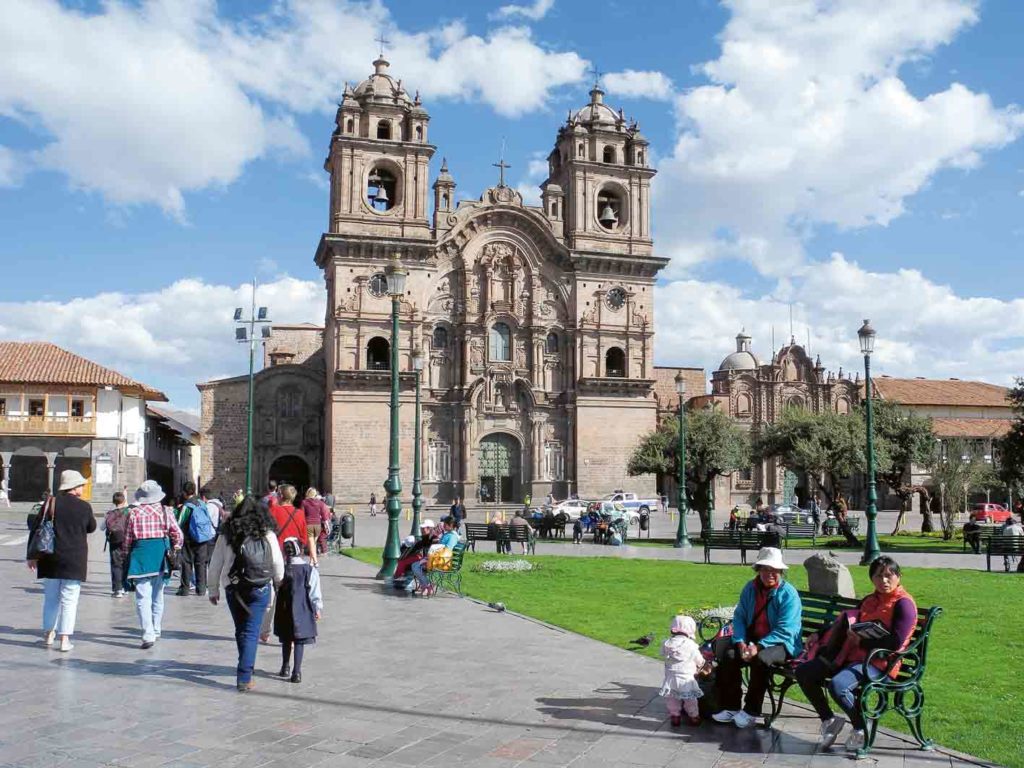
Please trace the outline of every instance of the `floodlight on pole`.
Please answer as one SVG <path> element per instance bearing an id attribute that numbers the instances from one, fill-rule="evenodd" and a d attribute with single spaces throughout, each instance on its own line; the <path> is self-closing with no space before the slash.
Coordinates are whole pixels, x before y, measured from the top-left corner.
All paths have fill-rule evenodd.
<path id="1" fill-rule="evenodd" d="M 256 294 L 257 284 L 254 278 L 252 284 L 252 297 L 248 319 L 243 317 L 243 307 L 235 308 L 233 319 L 238 325 L 235 330 L 236 342 L 249 344 L 248 408 L 247 419 L 247 451 L 245 489 L 247 493 L 252 493 L 253 436 L 253 414 L 255 362 L 255 351 L 257 342 L 261 337 L 264 341 L 270 338 L 269 320 L 267 307 L 256 307 Z M 257 325 L 261 325 L 260 333 L 255 332 Z"/>

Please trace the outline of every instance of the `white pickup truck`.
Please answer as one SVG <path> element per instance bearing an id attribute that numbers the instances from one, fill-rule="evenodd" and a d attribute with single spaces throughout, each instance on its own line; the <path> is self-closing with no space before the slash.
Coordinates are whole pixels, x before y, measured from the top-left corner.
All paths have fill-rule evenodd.
<path id="1" fill-rule="evenodd" d="M 619 503 L 628 510 L 637 512 L 638 514 L 643 513 L 650 514 L 659 509 L 659 503 L 657 498 L 642 499 L 636 494 L 618 490 L 603 497 L 603 500 Z"/>

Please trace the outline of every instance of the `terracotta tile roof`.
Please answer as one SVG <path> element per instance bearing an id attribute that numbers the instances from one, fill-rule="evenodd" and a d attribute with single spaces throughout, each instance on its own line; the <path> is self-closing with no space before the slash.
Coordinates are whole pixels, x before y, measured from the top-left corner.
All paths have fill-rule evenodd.
<path id="1" fill-rule="evenodd" d="M 1011 419 L 987 419 L 953 418 L 933 417 L 933 431 L 938 437 L 955 438 L 999 438 L 1004 436 L 1008 433 L 1013 422 Z"/>
<path id="2" fill-rule="evenodd" d="M 1007 397 L 1009 388 L 978 381 L 912 379 L 877 377 L 872 379 L 876 395 L 886 400 L 896 401 L 905 405 L 954 405 L 963 406 L 1010 407 Z"/>
<path id="3" fill-rule="evenodd" d="M 660 409 L 675 408 L 678 402 L 678 396 L 675 389 L 675 377 L 679 371 L 683 371 L 686 387 L 686 399 L 705 395 L 707 391 L 707 377 L 704 368 L 654 366 L 655 380 L 654 392 Z"/>
<path id="4" fill-rule="evenodd" d="M 167 402 L 167 397 L 162 392 L 50 343 L 44 342 L 20 342 L 0 341 L 0 383 L 84 386 L 110 386 L 124 390 L 141 391 L 148 400 Z"/>

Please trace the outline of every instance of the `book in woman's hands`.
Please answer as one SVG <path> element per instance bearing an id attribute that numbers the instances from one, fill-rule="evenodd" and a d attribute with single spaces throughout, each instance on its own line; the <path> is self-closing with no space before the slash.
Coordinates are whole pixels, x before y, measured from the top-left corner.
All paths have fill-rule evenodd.
<path id="1" fill-rule="evenodd" d="M 862 639 L 873 640 L 883 639 L 891 635 L 890 631 L 878 621 L 866 621 L 855 623 L 851 626 L 851 630 Z"/>

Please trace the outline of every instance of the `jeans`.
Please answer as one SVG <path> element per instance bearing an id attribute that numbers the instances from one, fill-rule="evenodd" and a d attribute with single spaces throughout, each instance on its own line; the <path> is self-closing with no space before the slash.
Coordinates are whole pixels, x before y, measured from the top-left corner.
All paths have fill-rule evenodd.
<path id="1" fill-rule="evenodd" d="M 411 569 L 420 587 L 427 587 L 429 584 L 429 580 L 426 575 L 427 559 L 422 559 L 412 564 Z"/>
<path id="2" fill-rule="evenodd" d="M 864 722 L 859 710 L 858 701 L 858 690 L 864 681 L 862 662 L 854 665 L 849 665 L 834 673 L 829 684 L 829 692 L 835 701 L 849 717 L 852 726 L 858 730 L 864 730 Z M 797 681 L 805 695 L 814 707 L 821 721 L 829 720 L 833 715 L 823 690 L 824 683 L 831 671 L 831 666 L 820 656 L 799 666 L 796 671 Z M 875 681 L 884 675 L 884 671 L 869 665 L 868 676 Z"/>
<path id="3" fill-rule="evenodd" d="M 109 552 L 111 580 L 111 591 L 115 593 L 125 591 L 125 583 L 126 563 L 127 557 L 124 551 L 119 547 L 112 547 Z"/>
<path id="4" fill-rule="evenodd" d="M 199 543 L 188 539 L 182 550 L 182 561 L 180 591 L 187 592 L 194 579 L 196 594 L 201 595 L 205 594 L 207 589 L 207 568 L 210 557 L 211 542 Z"/>
<path id="5" fill-rule="evenodd" d="M 81 581 L 45 578 L 43 582 L 44 592 L 43 619 L 43 632 L 55 631 L 59 635 L 73 636 L 81 587 Z"/>
<path id="6" fill-rule="evenodd" d="M 257 588 L 238 586 L 229 586 L 226 590 L 226 597 L 235 627 L 235 635 L 238 652 L 238 663 L 236 671 L 237 683 L 241 684 L 250 682 L 253 675 L 259 640 L 259 634 L 261 623 L 269 605 L 271 596 L 270 584 Z"/>
<path id="7" fill-rule="evenodd" d="M 768 689 L 770 674 L 768 667 L 781 665 L 787 660 L 787 652 L 783 645 L 765 647 L 749 662 L 742 661 L 735 647 L 730 648 L 728 654 L 720 662 L 717 673 L 717 681 L 719 693 L 719 702 L 721 709 L 735 711 L 740 709 L 742 684 L 741 672 L 743 664 L 749 664 L 749 682 L 743 709 L 748 715 L 761 716 L 764 699 Z"/>
<path id="8" fill-rule="evenodd" d="M 135 599 L 137 613 L 143 635 L 143 642 L 154 642 L 161 633 L 162 616 L 164 609 L 164 595 L 165 579 L 161 574 L 135 580 Z"/>

